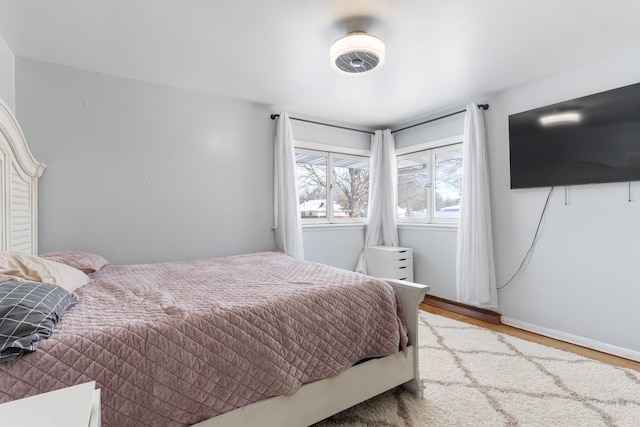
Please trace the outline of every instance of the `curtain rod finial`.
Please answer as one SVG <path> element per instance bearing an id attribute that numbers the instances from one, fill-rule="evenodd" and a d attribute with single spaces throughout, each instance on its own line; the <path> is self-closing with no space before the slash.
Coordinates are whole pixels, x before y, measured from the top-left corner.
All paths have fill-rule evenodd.
<path id="1" fill-rule="evenodd" d="M 279 117 L 279 114 L 271 114 L 270 116 L 271 120 L 274 120 Z"/>
<path id="2" fill-rule="evenodd" d="M 477 106 L 483 110 L 488 110 L 489 108 L 489 104 L 480 104 Z"/>

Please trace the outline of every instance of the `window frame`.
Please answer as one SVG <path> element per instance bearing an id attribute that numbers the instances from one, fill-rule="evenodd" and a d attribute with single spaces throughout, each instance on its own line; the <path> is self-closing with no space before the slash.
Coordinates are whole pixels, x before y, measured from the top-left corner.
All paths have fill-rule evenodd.
<path id="1" fill-rule="evenodd" d="M 294 155 L 300 154 L 308 154 L 326 158 L 326 172 L 325 177 L 326 181 L 325 194 L 325 201 L 329 200 L 330 192 L 329 187 L 330 189 L 329 162 L 328 153 L 320 151 L 300 148 L 294 147 Z M 333 215 L 333 207 L 331 203 L 326 202 L 327 205 L 326 218 L 302 218 L 300 209 L 298 208 L 298 212 L 302 224 L 323 224 L 329 222 L 329 220 Z M 297 171 L 296 174 L 296 184 L 298 191 L 300 190 Z M 298 207 L 301 206 L 298 200 Z M 296 162 L 296 172 L 297 170 L 297 160 Z"/>
<path id="2" fill-rule="evenodd" d="M 396 159 L 397 163 L 406 158 L 418 157 L 418 155 L 426 157 L 426 164 L 427 174 L 429 178 L 429 184 L 427 198 L 427 216 L 422 218 L 399 217 L 396 211 L 396 221 L 399 223 L 407 223 L 411 224 L 416 223 L 431 223 L 432 215 L 432 207 L 433 201 L 431 196 L 434 180 L 432 174 L 432 167 L 433 157 L 430 152 L 430 150 L 420 150 L 418 151 L 412 152 L 401 155 L 396 155 Z M 398 176 L 398 183 L 399 181 L 399 174 Z M 395 190 L 399 193 L 398 189 Z"/>
<path id="3" fill-rule="evenodd" d="M 435 188 L 436 182 L 435 163 L 437 154 L 440 153 L 457 149 L 462 149 L 463 144 L 462 141 L 463 134 L 450 137 L 402 148 L 396 150 L 396 160 L 399 161 L 405 158 L 410 158 L 422 154 L 427 156 L 427 166 L 430 184 L 428 189 L 427 208 L 427 216 L 423 218 L 408 218 L 396 216 L 396 220 L 399 225 L 426 225 L 430 224 L 437 225 L 446 225 L 457 226 L 459 222 L 459 218 L 435 218 L 436 193 Z"/>
<path id="4" fill-rule="evenodd" d="M 333 206 L 334 188 L 335 183 L 334 172 L 334 157 L 357 160 L 367 160 L 370 168 L 370 151 L 354 148 L 342 147 L 304 141 L 294 141 L 294 154 L 307 154 L 326 157 L 327 161 L 326 182 L 327 180 L 326 192 L 327 218 L 300 218 L 302 226 L 309 225 L 332 225 L 355 224 L 366 224 L 368 218 L 334 218 Z M 296 185 L 298 185 L 297 176 L 296 177 Z"/>
<path id="5" fill-rule="evenodd" d="M 439 147 L 431 150 L 431 166 L 433 175 L 432 176 L 431 194 L 430 203 L 431 201 L 430 217 L 432 218 L 431 223 L 440 224 L 459 224 L 459 218 L 436 218 L 435 214 L 436 200 L 436 158 L 437 154 L 458 149 L 462 150 L 463 146 L 462 142 L 458 143 Z M 462 188 L 460 188 L 460 194 L 462 194 Z M 462 179 L 462 169 L 461 171 L 461 181 Z"/>

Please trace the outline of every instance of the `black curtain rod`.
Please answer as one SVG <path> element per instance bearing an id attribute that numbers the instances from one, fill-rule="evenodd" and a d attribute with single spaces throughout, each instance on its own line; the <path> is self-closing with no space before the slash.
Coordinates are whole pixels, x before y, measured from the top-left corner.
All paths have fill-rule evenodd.
<path id="1" fill-rule="evenodd" d="M 418 123 L 402 128 L 391 131 L 392 134 L 398 132 L 410 129 L 419 126 L 439 120 L 455 115 L 466 112 L 466 108 L 462 110 L 451 113 L 438 117 L 422 122 Z M 489 104 L 479 104 L 478 107 L 483 110 L 487 110 L 489 108 Z"/>
<path id="2" fill-rule="evenodd" d="M 293 117 L 289 117 L 291 120 L 295 120 L 314 124 L 337 128 L 347 130 L 371 134 L 372 134 L 373 136 L 374 132 L 353 128 L 336 125 L 320 122 L 304 119 Z M 395 133 L 425 124 L 458 114 L 466 112 L 466 109 L 462 110 L 445 115 L 422 122 L 399 129 L 393 131 L 390 133 Z M 489 104 L 481 104 L 477 107 L 486 110 L 489 108 Z M 281 115 L 278 114 L 271 114 L 270 117 L 273 121 Z"/>
<path id="3" fill-rule="evenodd" d="M 371 134 L 374 134 L 374 132 L 358 129 L 347 127 L 336 125 L 325 123 L 304 119 L 293 117 L 288 117 L 292 120 L 295 120 L 314 124 L 326 126 L 336 128 L 353 131 Z M 272 120 L 274 120 L 280 116 L 279 114 L 271 114 L 270 116 Z"/>

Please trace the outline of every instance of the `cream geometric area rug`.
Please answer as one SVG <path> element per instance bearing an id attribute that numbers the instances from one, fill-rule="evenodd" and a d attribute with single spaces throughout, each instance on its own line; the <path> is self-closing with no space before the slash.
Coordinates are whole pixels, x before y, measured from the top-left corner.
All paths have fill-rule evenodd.
<path id="1" fill-rule="evenodd" d="M 424 399 L 418 399 L 401 388 L 397 388 L 318 423 L 313 427 L 410 427 L 433 426 L 443 427 L 526 426 L 546 427 L 603 426 L 640 426 L 640 372 L 613 366 L 577 355 L 425 312 L 420 312 L 420 370 L 426 386 Z"/>

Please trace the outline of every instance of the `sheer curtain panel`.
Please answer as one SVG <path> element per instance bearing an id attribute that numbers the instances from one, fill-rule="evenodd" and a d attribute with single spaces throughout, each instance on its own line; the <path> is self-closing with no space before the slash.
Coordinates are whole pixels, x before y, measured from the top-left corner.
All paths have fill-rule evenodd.
<path id="1" fill-rule="evenodd" d="M 383 131 L 378 129 L 371 138 L 370 177 L 369 189 L 368 222 L 365 239 L 365 247 L 382 245 L 393 246 L 399 246 L 396 218 L 397 210 L 397 165 L 395 151 L 395 141 L 392 132 L 388 129 Z M 363 250 L 360 257 L 355 271 L 367 274 L 366 261 Z"/>
<path id="2" fill-rule="evenodd" d="M 497 308 L 497 295 L 493 249 L 488 166 L 485 129 L 483 116 L 476 103 L 469 103 L 467 107 L 464 126 L 463 151 L 462 187 L 460 221 L 458 230 L 456 268 L 457 298 L 459 302 L 483 308 Z"/>
<path id="3" fill-rule="evenodd" d="M 299 203 L 293 135 L 289 117 L 287 113 L 280 113 L 277 123 L 274 150 L 274 224 L 276 249 L 280 250 L 299 259 L 304 259 L 301 221 L 299 210 Z"/>

